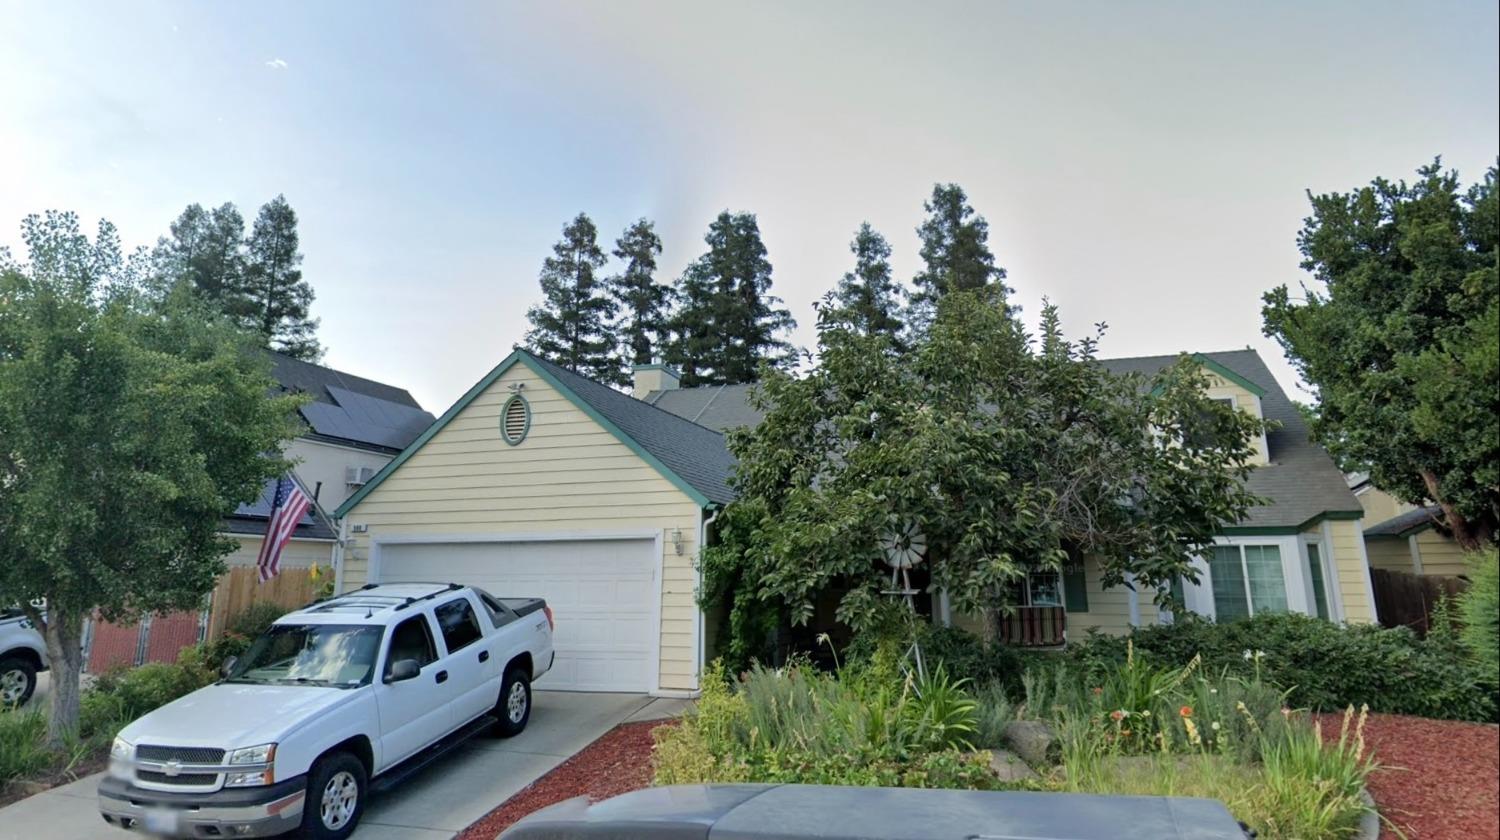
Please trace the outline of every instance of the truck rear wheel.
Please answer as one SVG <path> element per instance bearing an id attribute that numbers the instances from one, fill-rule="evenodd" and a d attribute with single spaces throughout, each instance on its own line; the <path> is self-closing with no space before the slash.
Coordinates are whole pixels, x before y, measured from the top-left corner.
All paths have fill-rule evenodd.
<path id="1" fill-rule="evenodd" d="M 317 840 L 343 840 L 353 833 L 363 812 L 365 796 L 368 792 L 366 768 L 356 757 L 346 752 L 336 752 L 319 759 L 309 774 L 302 826 L 303 836 Z"/>
<path id="2" fill-rule="evenodd" d="M 531 696 L 530 679 L 524 668 L 512 666 L 504 675 L 499 699 L 496 706 L 496 715 L 499 719 L 497 730 L 502 737 L 510 737 L 518 734 L 524 730 L 528 722 L 531 708 Z"/>
<path id="3" fill-rule="evenodd" d="M 35 667 L 28 660 L 17 657 L 0 658 L 0 708 L 19 707 L 28 701 L 34 692 L 37 680 Z"/>

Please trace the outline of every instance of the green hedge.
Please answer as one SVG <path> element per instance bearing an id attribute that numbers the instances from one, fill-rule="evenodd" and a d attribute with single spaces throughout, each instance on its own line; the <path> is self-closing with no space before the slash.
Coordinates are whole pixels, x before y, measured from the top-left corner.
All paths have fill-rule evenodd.
<path id="1" fill-rule="evenodd" d="M 1486 682 L 1492 686 L 1500 685 L 1500 555 L 1494 548 L 1486 552 L 1479 552 L 1469 555 L 1470 586 L 1459 598 L 1458 607 L 1463 626 L 1461 637 L 1470 651 Z"/>
<path id="2" fill-rule="evenodd" d="M 1258 667 L 1263 678 L 1289 692 L 1288 702 L 1292 707 L 1331 711 L 1368 704 L 1372 711 L 1446 719 L 1489 721 L 1496 720 L 1495 694 L 1484 686 L 1484 672 L 1456 642 L 1452 633 L 1435 633 L 1426 641 L 1405 628 L 1388 629 L 1365 624 L 1346 627 L 1298 614 L 1267 614 L 1240 621 L 1218 624 L 1196 619 L 1137 629 L 1130 637 L 1137 651 L 1164 665 L 1183 665 L 1200 654 L 1205 668 L 1214 672 L 1227 668 L 1232 674 L 1252 674 Z M 1125 661 L 1127 638 L 1092 635 L 1070 645 L 1065 656 L 1090 668 L 1103 669 Z"/>

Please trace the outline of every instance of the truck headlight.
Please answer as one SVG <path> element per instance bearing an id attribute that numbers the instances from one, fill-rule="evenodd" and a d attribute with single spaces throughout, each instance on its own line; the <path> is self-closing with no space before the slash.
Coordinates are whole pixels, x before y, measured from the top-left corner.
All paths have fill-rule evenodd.
<path id="1" fill-rule="evenodd" d="M 117 736 L 112 743 L 110 751 L 110 758 L 121 761 L 129 761 L 133 758 L 134 750 L 133 744 Z"/>
<path id="2" fill-rule="evenodd" d="M 224 787 L 242 787 L 268 785 L 274 782 L 274 771 L 273 766 L 276 749 L 276 744 L 266 744 L 233 750 L 227 762 L 230 766 L 239 765 L 262 765 L 254 769 L 248 769 L 244 771 L 231 771 L 226 774 Z"/>

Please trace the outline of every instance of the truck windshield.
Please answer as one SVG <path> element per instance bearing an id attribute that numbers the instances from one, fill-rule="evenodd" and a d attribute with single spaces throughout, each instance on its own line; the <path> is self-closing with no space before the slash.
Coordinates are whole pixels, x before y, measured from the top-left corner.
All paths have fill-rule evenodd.
<path id="1" fill-rule="evenodd" d="M 226 681 L 236 683 L 320 685 L 345 688 L 364 685 L 370 682 L 383 629 L 369 626 L 316 624 L 312 625 L 277 624 L 260 636 L 236 662 Z"/>

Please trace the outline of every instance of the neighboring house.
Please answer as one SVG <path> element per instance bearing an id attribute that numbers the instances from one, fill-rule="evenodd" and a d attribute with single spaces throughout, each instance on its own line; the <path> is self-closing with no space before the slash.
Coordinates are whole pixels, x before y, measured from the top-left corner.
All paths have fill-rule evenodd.
<path id="1" fill-rule="evenodd" d="M 1463 552 L 1457 542 L 1441 529 L 1442 513 L 1438 505 L 1419 506 L 1401 501 L 1374 486 L 1364 472 L 1348 475 L 1348 483 L 1365 512 L 1367 523 L 1364 533 L 1367 554 L 1372 568 L 1424 575 L 1459 576 L 1468 574 Z"/>
<path id="2" fill-rule="evenodd" d="M 310 400 L 298 411 L 306 430 L 287 445 L 284 455 L 295 463 L 291 474 L 317 503 L 304 517 L 280 557 L 283 568 L 304 569 L 315 563 L 332 569 L 336 533 L 326 517 L 430 426 L 434 418 L 405 390 L 272 352 L 273 375 L 282 392 L 301 394 Z M 231 566 L 255 566 L 262 545 L 276 482 L 270 479 L 258 501 L 241 507 L 225 520 L 223 532 L 239 541 L 239 548 L 225 560 Z"/>
<path id="3" fill-rule="evenodd" d="M 238 544 L 225 559 L 230 571 L 220 579 L 207 609 L 147 617 L 137 624 L 119 625 L 91 621 L 85 633 L 86 662 L 94 673 L 113 666 L 175 660 L 179 650 L 219 631 L 242 609 L 255 601 L 270 600 L 289 607 L 304 602 L 314 588 L 306 573 L 313 564 L 332 571 L 337 559 L 336 534 L 326 515 L 410 444 L 433 420 L 407 391 L 272 352 L 273 375 L 282 392 L 304 394 L 311 400 L 299 410 L 305 430 L 288 444 L 285 454 L 296 463 L 291 474 L 317 502 L 302 518 L 280 556 L 282 577 L 267 584 L 258 584 L 255 568 L 267 526 L 276 480 L 268 480 L 258 501 L 240 507 L 222 521 L 220 532 Z"/>
<path id="4" fill-rule="evenodd" d="M 734 498 L 728 484 L 733 465 L 722 432 L 759 422 L 763 415 L 748 404 L 749 386 L 678 387 L 677 375 L 659 364 L 636 368 L 634 398 L 517 349 L 484 377 L 398 457 L 348 499 L 335 514 L 346 546 L 338 572 L 341 591 L 376 581 L 459 580 L 508 596 L 544 596 L 555 610 L 557 663 L 545 687 L 584 690 L 625 690 L 668 694 L 694 692 L 706 652 L 705 621 L 695 602 L 697 555 L 717 511 Z M 1228 617 L 1273 610 L 1291 610 L 1357 624 L 1375 620 L 1359 522 L 1364 513 L 1328 455 L 1310 443 L 1300 416 L 1254 351 L 1198 354 L 1211 382 L 1210 395 L 1281 424 L 1258 442 L 1250 488 L 1270 501 L 1224 533 L 1211 556 L 1199 559 L 1201 583 L 1183 592 L 1189 608 L 1208 616 Z M 1064 574 L 1035 575 L 1023 593 L 1033 609 L 1065 612 L 1070 629 L 1115 632 L 1160 620 L 1150 599 L 1125 587 L 1101 588 L 1097 563 L 1090 561 Z M 1176 355 L 1103 362 L 1115 371 L 1151 373 L 1176 361 Z"/>

